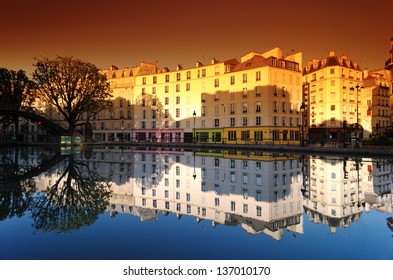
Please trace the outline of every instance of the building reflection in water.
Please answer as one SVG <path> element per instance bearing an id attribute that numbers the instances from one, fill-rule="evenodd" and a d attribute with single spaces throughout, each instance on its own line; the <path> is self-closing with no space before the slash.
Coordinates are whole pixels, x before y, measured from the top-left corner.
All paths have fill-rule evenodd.
<path id="1" fill-rule="evenodd" d="M 304 162 L 305 169 L 303 186 L 304 202 L 304 211 L 310 217 L 310 221 L 317 223 L 323 223 L 329 226 L 331 233 L 336 233 L 338 227 L 347 228 L 354 222 L 358 221 L 364 210 L 368 211 L 372 208 L 385 212 L 391 212 L 392 185 L 391 180 L 391 162 L 374 159 L 323 158 L 315 157 L 308 157 Z"/>
<path id="2" fill-rule="evenodd" d="M 303 233 L 302 207 L 303 199 L 301 191 L 302 179 L 300 157 L 291 155 L 287 156 L 268 153 L 217 151 L 202 152 L 149 150 L 133 152 L 129 151 L 104 149 L 94 151 L 90 164 L 104 176 L 111 176 L 113 193 L 111 198 L 109 210 L 113 218 L 118 213 L 128 213 L 140 217 L 141 221 L 155 220 L 159 218 L 159 213 L 166 215 L 173 213 L 180 219 L 185 215 L 195 217 L 196 222 L 203 220 L 211 221 L 212 226 L 223 225 L 232 226 L 241 225 L 246 232 L 253 234 L 264 233 L 279 240 L 286 229 L 294 234 Z"/>
<path id="3" fill-rule="evenodd" d="M 83 151 L 74 155 L 75 162 L 83 163 L 85 169 L 110 181 L 111 195 L 106 209 L 113 218 L 122 213 L 140 217 L 141 221 L 157 220 L 162 215 L 175 214 L 179 220 L 184 216 L 194 217 L 197 223 L 203 220 L 210 221 L 213 227 L 220 225 L 231 226 L 241 226 L 247 233 L 254 234 L 264 233 L 277 240 L 281 239 L 286 230 L 295 236 L 303 233 L 303 212 L 314 223 L 323 223 L 329 226 L 331 233 L 336 233 L 338 228 L 345 228 L 360 219 L 362 213 L 374 210 L 392 214 L 392 166 L 390 161 L 378 159 L 339 158 L 236 151 L 194 151 L 154 149 L 137 150 L 129 148 L 123 149 L 102 147 Z M 36 191 L 44 193 L 60 178 L 69 165 L 69 161 L 58 163 L 46 172 L 34 177 Z M 37 165 L 37 157 L 31 156 L 31 165 Z M 25 170 L 29 164 L 19 154 Z M 387 219 L 388 227 L 392 228 L 392 217 Z"/>

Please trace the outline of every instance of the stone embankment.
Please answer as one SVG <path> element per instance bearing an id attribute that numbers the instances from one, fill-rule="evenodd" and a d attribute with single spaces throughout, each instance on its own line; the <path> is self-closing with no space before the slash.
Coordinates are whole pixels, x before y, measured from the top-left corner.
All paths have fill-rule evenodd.
<path id="1" fill-rule="evenodd" d="M 157 148 L 184 149 L 209 150 L 234 150 L 270 152 L 285 153 L 317 154 L 349 156 L 374 157 L 393 158 L 393 147 L 370 147 L 352 148 L 332 147 L 310 146 L 303 147 L 299 146 L 283 145 L 265 145 L 243 144 L 234 144 L 208 143 L 174 143 L 130 142 L 84 142 L 82 146 L 99 146 L 106 145 L 104 146 L 138 147 L 142 148 L 145 147 Z"/>

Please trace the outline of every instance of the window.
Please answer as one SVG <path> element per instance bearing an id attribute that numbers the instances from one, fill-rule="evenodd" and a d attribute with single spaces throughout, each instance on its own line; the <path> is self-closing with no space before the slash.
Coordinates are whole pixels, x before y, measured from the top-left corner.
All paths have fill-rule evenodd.
<path id="1" fill-rule="evenodd" d="M 232 201 L 231 202 L 231 211 L 236 211 L 236 202 Z"/>
<path id="2" fill-rule="evenodd" d="M 230 118 L 230 125 L 231 127 L 235 126 L 235 118 Z"/>
<path id="3" fill-rule="evenodd" d="M 255 112 L 258 112 L 256 113 L 261 112 L 261 102 L 259 101 L 257 101 L 255 107 Z"/>
<path id="4" fill-rule="evenodd" d="M 243 206 L 243 213 L 248 213 L 248 206 L 249 205 L 245 204 Z"/>
<path id="5" fill-rule="evenodd" d="M 248 103 L 244 102 L 242 105 L 243 111 L 243 113 L 247 113 L 248 109 Z"/>
<path id="6" fill-rule="evenodd" d="M 168 93 L 169 91 L 169 86 L 166 85 L 165 88 L 165 93 Z"/>
<path id="7" fill-rule="evenodd" d="M 219 195 L 220 193 L 221 195 L 221 189 L 219 184 L 215 184 L 215 193 Z"/>
<path id="8" fill-rule="evenodd" d="M 248 189 L 244 188 L 242 190 L 243 199 L 248 199 Z"/>
<path id="9" fill-rule="evenodd" d="M 335 105 L 331 105 L 331 111 L 334 111 L 335 109 Z"/>
<path id="10" fill-rule="evenodd" d="M 231 85 L 235 85 L 235 76 L 231 76 L 230 79 L 230 83 Z"/>
<path id="11" fill-rule="evenodd" d="M 202 77 L 205 77 L 206 75 L 206 69 L 202 69 Z"/>
<path id="12" fill-rule="evenodd" d="M 260 174 L 256 174 L 256 178 L 255 182 L 256 186 L 262 186 L 262 175 Z"/>
<path id="13" fill-rule="evenodd" d="M 215 206 L 218 207 L 220 206 L 220 199 L 219 198 L 215 198 Z"/>
<path id="14" fill-rule="evenodd" d="M 255 119 L 255 125 L 261 125 L 261 117 L 259 116 L 258 115 Z"/>
<path id="15" fill-rule="evenodd" d="M 248 93 L 247 88 L 243 88 L 242 98 L 243 96 L 243 98 L 247 98 L 248 97 Z"/>
<path id="16" fill-rule="evenodd" d="M 233 182 L 231 183 L 236 182 L 236 173 L 233 171 L 231 171 L 230 176 L 230 181 Z"/>
<path id="17" fill-rule="evenodd" d="M 191 79 L 191 71 L 187 71 L 186 75 L 187 79 L 187 80 Z"/>
<path id="18" fill-rule="evenodd" d="M 180 96 L 176 96 L 176 104 L 180 104 Z"/>
<path id="19" fill-rule="evenodd" d="M 243 175 L 243 184 L 248 184 L 248 173 L 244 172 Z"/>
<path id="20" fill-rule="evenodd" d="M 243 83 L 247 83 L 247 74 L 245 74 L 247 73 L 243 74 Z"/>
<path id="21" fill-rule="evenodd" d="M 176 108 L 176 117 L 179 118 L 180 116 L 180 108 Z"/>
<path id="22" fill-rule="evenodd" d="M 181 80 L 181 73 L 176 73 L 176 80 L 179 81 Z"/>
<path id="23" fill-rule="evenodd" d="M 186 86 L 186 91 L 190 91 L 190 83 L 187 83 Z"/>
<path id="24" fill-rule="evenodd" d="M 180 84 L 176 84 L 176 92 L 180 92 Z"/>
<path id="25" fill-rule="evenodd" d="M 263 199 L 262 191 L 258 190 L 256 192 L 256 201 L 262 201 Z"/>
<path id="26" fill-rule="evenodd" d="M 259 206 L 257 206 L 256 209 L 257 216 L 261 216 L 262 214 L 262 208 Z"/>
<path id="27" fill-rule="evenodd" d="M 145 85 L 146 85 L 146 77 L 143 77 L 142 80 L 142 84 Z"/>
<path id="28" fill-rule="evenodd" d="M 220 124 L 219 119 L 215 119 L 214 121 L 214 125 L 215 127 L 219 127 Z"/>
<path id="29" fill-rule="evenodd" d="M 232 103 L 230 105 L 230 114 L 235 114 L 235 105 L 236 104 Z"/>
<path id="30" fill-rule="evenodd" d="M 156 84 L 157 82 L 157 76 L 153 76 L 153 84 Z"/>
<path id="31" fill-rule="evenodd" d="M 165 97 L 165 105 L 168 105 L 169 103 L 169 97 Z"/>
<path id="32" fill-rule="evenodd" d="M 169 109 L 165 109 L 165 113 L 164 114 L 165 118 L 168 118 L 169 116 Z"/>
<path id="33" fill-rule="evenodd" d="M 243 117 L 242 120 L 242 124 L 243 126 L 247 126 L 248 124 L 248 118 L 247 117 Z"/>
<path id="34" fill-rule="evenodd" d="M 261 86 L 257 86 L 256 88 L 255 86 L 255 96 L 257 97 L 261 96 L 262 89 Z"/>
<path id="35" fill-rule="evenodd" d="M 256 81 L 260 81 L 261 79 L 261 73 L 262 72 L 258 71 L 256 73 Z"/>
<path id="36" fill-rule="evenodd" d="M 219 80 L 217 77 L 214 81 L 214 85 L 215 87 L 219 87 Z"/>

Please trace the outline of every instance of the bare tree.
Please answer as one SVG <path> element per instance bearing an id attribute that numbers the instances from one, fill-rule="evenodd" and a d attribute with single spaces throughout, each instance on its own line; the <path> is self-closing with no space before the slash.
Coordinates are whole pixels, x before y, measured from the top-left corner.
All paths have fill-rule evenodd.
<path id="1" fill-rule="evenodd" d="M 63 115 L 69 126 L 69 134 L 73 135 L 77 126 L 82 126 L 101 111 L 111 107 L 111 100 L 110 87 L 105 75 L 101 74 L 99 70 L 95 65 L 70 57 L 62 57 L 58 56 L 54 59 L 42 58 L 36 58 L 35 69 L 33 73 L 33 78 L 36 83 L 37 90 L 39 97 L 54 107 Z"/>

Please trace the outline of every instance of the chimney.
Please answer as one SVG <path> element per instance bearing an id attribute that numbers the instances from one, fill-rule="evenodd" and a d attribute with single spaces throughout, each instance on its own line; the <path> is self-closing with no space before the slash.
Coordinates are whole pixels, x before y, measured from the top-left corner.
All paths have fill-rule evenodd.
<path id="1" fill-rule="evenodd" d="M 369 71 L 366 67 L 363 72 L 363 78 L 367 78 L 369 75 Z"/>
<path id="2" fill-rule="evenodd" d="M 334 50 L 330 50 L 329 53 L 329 57 L 331 57 L 335 56 L 335 51 Z"/>
<path id="3" fill-rule="evenodd" d="M 177 72 L 178 71 L 183 69 L 181 65 L 179 63 L 176 68 Z"/>
<path id="4" fill-rule="evenodd" d="M 198 60 L 196 63 L 196 67 L 200 67 L 204 65 L 200 62 Z"/>

